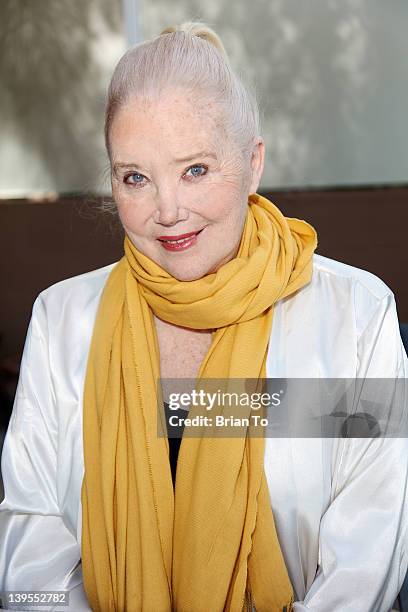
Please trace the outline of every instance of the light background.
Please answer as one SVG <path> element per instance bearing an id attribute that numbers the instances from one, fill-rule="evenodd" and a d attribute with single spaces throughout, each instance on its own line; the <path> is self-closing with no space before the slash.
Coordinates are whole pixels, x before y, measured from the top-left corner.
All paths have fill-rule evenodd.
<path id="1" fill-rule="evenodd" d="M 221 36 L 234 66 L 256 87 L 264 118 L 263 131 L 267 146 L 266 168 L 262 184 L 265 189 L 329 186 L 403 184 L 408 182 L 408 35 L 408 3 L 402 0 L 307 0 L 205 0 L 123 0 L 129 9 L 124 13 L 121 0 L 2 0 L 0 59 L 0 79 L 1 83 L 0 196 L 23 196 L 48 190 L 66 193 L 89 191 L 106 192 L 109 186 L 103 177 L 106 166 L 102 135 L 104 95 L 114 65 L 127 46 L 127 38 L 137 32 L 140 39 L 155 36 L 164 26 L 195 18 L 209 22 Z M 126 22 L 122 15 L 133 13 L 137 15 L 137 24 Z"/>

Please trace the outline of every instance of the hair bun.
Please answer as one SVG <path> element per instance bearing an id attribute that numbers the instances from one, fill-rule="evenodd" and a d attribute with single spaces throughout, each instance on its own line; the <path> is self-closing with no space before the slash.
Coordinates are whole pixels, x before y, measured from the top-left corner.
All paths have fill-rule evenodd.
<path id="1" fill-rule="evenodd" d="M 192 36 L 196 36 L 207 41 L 215 47 L 220 52 L 224 59 L 228 61 L 228 56 L 220 37 L 209 27 L 205 24 L 200 22 L 191 22 L 187 21 L 179 25 L 166 27 L 160 34 L 161 35 L 167 34 L 180 31 Z"/>

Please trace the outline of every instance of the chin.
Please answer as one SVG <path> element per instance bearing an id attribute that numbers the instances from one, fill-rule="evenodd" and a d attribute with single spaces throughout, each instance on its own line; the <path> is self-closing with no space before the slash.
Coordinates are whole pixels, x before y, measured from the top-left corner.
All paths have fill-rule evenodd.
<path id="1" fill-rule="evenodd" d="M 184 262 L 170 262 L 161 260 L 158 264 L 172 276 L 179 281 L 193 281 L 214 273 L 223 265 L 232 259 L 232 254 L 213 261 L 200 257 L 194 260 L 186 258 Z"/>
<path id="2" fill-rule="evenodd" d="M 192 265 L 186 260 L 185 264 L 175 265 L 161 265 L 171 276 L 180 281 L 192 281 L 197 280 L 205 276 L 211 272 L 214 266 L 204 265 Z"/>
<path id="3" fill-rule="evenodd" d="M 172 275 L 176 279 L 180 281 L 192 281 L 197 280 L 205 276 L 208 272 L 207 270 L 203 271 L 194 271 L 190 269 L 184 270 L 171 270 L 167 269 L 168 273 Z"/>

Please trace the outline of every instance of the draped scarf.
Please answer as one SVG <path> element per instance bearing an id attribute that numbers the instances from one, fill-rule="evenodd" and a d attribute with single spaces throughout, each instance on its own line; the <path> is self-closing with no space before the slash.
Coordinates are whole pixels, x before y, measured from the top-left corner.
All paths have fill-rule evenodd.
<path id="1" fill-rule="evenodd" d="M 293 591 L 277 535 L 264 468 L 265 438 L 261 437 L 182 437 L 174 490 L 170 468 L 168 439 L 157 435 L 159 360 L 160 355 L 153 313 L 165 321 L 192 329 L 213 329 L 211 345 L 201 365 L 198 378 L 265 378 L 267 353 L 275 302 L 303 288 L 311 279 L 313 253 L 317 244 L 316 231 L 304 221 L 286 217 L 268 200 L 255 193 L 249 197 L 246 218 L 237 255 L 214 272 L 194 281 L 178 281 L 134 246 L 126 234 L 124 244 L 125 254 L 109 275 L 101 295 L 88 356 L 83 399 L 84 476 L 81 491 L 82 513 L 82 567 L 85 593 L 94 612 L 240 612 L 253 604 L 258 612 L 291 611 Z"/>

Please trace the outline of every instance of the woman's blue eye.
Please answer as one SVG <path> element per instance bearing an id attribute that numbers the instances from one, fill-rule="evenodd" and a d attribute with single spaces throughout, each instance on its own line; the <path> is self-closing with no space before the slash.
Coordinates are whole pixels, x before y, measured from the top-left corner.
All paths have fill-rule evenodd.
<path id="1" fill-rule="evenodd" d="M 132 174 L 127 176 L 125 180 L 126 183 L 131 184 L 137 184 L 143 182 L 144 176 L 138 173 L 134 173 Z"/>
<path id="2" fill-rule="evenodd" d="M 191 173 L 189 176 L 191 176 L 195 177 L 204 175 L 206 173 L 207 169 L 205 166 L 201 165 L 194 165 L 187 170 L 186 174 Z"/>

